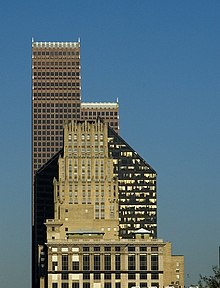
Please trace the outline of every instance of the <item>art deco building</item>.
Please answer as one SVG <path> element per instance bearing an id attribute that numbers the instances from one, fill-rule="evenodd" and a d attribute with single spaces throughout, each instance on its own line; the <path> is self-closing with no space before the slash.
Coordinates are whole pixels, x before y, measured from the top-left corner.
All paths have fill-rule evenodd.
<path id="1" fill-rule="evenodd" d="M 41 188 L 48 187 L 44 180 L 51 178 L 54 170 L 53 191 L 46 200 L 53 199 L 53 217 L 44 218 L 46 238 L 42 244 L 38 243 L 38 247 L 42 249 L 39 258 L 38 274 L 40 287 L 63 288 L 87 288 L 158 287 L 164 287 L 171 284 L 183 288 L 183 256 L 171 256 L 171 244 L 154 238 L 156 226 L 155 218 L 151 219 L 154 214 L 149 214 L 156 209 L 156 190 L 150 188 L 155 186 L 155 171 L 112 129 L 105 122 L 99 121 L 72 121 L 64 126 L 64 148 L 49 162 L 37 174 L 36 184 L 44 183 Z M 57 170 L 50 164 L 56 161 L 58 165 Z M 134 182 L 128 182 L 129 179 L 138 179 Z M 41 207 L 40 203 L 36 211 Z M 45 192 L 50 190 L 45 188 Z"/>

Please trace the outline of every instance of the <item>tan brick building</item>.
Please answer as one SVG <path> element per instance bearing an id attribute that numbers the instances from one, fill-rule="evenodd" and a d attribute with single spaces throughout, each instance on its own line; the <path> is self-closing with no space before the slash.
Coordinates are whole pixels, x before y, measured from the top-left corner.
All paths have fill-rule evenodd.
<path id="1" fill-rule="evenodd" d="M 133 231 L 134 239 L 123 239 L 119 237 L 118 192 L 117 178 L 114 173 L 113 166 L 113 159 L 109 156 L 108 143 L 107 124 L 100 121 L 90 122 L 73 122 L 65 125 L 64 132 L 64 149 L 63 156 L 60 156 L 58 161 L 59 171 L 57 179 L 54 179 L 54 219 L 46 220 L 47 234 L 47 267 L 46 272 L 41 278 L 41 287 L 56 288 L 98 288 L 165 287 L 169 286 L 184 287 L 184 261 L 183 256 L 172 256 L 171 251 L 171 244 L 158 239 L 153 239 L 150 235 L 150 231 L 142 228 Z"/>

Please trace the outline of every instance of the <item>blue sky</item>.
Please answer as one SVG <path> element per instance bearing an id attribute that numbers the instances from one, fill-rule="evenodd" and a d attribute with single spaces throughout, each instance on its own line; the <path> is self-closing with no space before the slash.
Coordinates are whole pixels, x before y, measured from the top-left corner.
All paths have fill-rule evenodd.
<path id="1" fill-rule="evenodd" d="M 31 37 L 37 41 L 76 41 L 80 36 L 81 42 L 82 92 L 83 101 L 114 101 L 119 97 L 121 135 L 158 173 L 158 225 L 159 237 L 173 243 L 173 253 L 185 254 L 185 263 L 186 285 L 198 282 L 199 274 L 210 274 L 212 266 L 218 264 L 218 247 L 220 243 L 220 179 L 219 175 L 220 141 L 220 115 L 219 111 L 220 101 L 220 2 L 216 0 L 208 1 L 153 0 L 133 1 L 96 1 L 52 0 L 24 1 L 1 1 L 0 20 L 0 64 L 0 115 L 2 124 L 0 130 L 1 163 L 0 168 L 1 181 L 0 222 L 0 281 L 3 288 L 19 287 L 30 288 L 31 165 Z"/>

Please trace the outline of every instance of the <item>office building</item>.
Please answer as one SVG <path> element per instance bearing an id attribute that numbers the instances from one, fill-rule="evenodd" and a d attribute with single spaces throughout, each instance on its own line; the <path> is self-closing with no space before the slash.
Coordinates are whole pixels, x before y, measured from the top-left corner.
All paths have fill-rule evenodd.
<path id="1" fill-rule="evenodd" d="M 95 120 L 98 118 L 104 119 L 106 123 L 108 123 L 110 127 L 112 127 L 118 134 L 119 132 L 119 108 L 118 101 L 115 103 L 81 103 L 81 120 Z"/>
<path id="2" fill-rule="evenodd" d="M 155 185 L 150 175 L 155 173 L 125 141 L 111 128 L 104 122 L 98 121 L 73 121 L 64 125 L 64 149 L 41 170 L 38 180 L 42 178 L 42 173 L 44 169 L 49 173 L 48 168 L 54 160 L 57 164 L 56 175 L 53 179 L 53 217 L 44 219 L 46 236 L 45 243 L 40 245 L 39 278 L 40 287 L 65 288 L 90 288 L 94 287 L 98 288 L 147 287 L 162 287 L 172 285 L 183 288 L 183 256 L 171 256 L 171 245 L 153 237 L 155 233 L 155 226 L 140 219 L 134 212 L 136 211 L 141 215 L 148 215 L 152 208 L 146 205 L 156 205 L 155 189 L 150 189 L 147 185 Z M 142 185 L 126 182 L 129 179 L 136 179 L 130 170 L 135 170 Z M 124 170 L 124 174 L 120 174 L 119 170 Z M 127 158 L 127 163 L 123 160 Z M 139 173 L 143 170 L 144 174 Z M 147 216 L 145 221 L 149 220 Z"/>
<path id="3" fill-rule="evenodd" d="M 65 120 L 80 119 L 84 120 L 88 119 L 92 120 L 98 117 L 105 119 L 117 132 L 119 129 L 119 124 L 118 103 L 81 103 L 81 78 L 80 73 L 81 69 L 80 62 L 80 42 L 33 42 L 32 43 L 32 170 L 33 174 L 54 155 L 63 146 L 63 125 Z"/>

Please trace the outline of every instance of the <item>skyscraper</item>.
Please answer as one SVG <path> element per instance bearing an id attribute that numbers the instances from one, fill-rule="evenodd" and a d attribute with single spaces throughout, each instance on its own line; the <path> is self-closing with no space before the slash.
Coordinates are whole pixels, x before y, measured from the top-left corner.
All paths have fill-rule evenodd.
<path id="1" fill-rule="evenodd" d="M 43 183 L 36 191 L 36 196 L 43 190 L 51 196 L 53 203 L 53 213 L 44 220 L 45 225 L 44 240 L 37 246 L 40 248 L 38 276 L 39 287 L 84 288 L 118 288 L 138 286 L 143 287 L 164 287 L 173 283 L 177 287 L 183 288 L 183 275 L 184 269 L 182 256 L 171 256 L 171 245 L 153 237 L 156 223 L 150 223 L 147 215 L 153 211 L 147 204 L 156 206 L 156 199 L 146 185 L 155 185 L 150 174 L 155 174 L 154 170 L 111 128 L 104 122 L 98 120 L 94 121 L 72 121 L 64 125 L 64 146 L 58 157 L 50 160 L 36 175 L 36 183 Z M 44 202 L 48 204 L 50 197 L 45 198 L 45 193 L 41 193 L 42 197 L 38 203 L 37 212 Z M 49 190 L 49 183 L 53 182 L 53 194 Z M 57 163 L 57 169 L 54 169 L 53 161 Z M 51 174 L 55 171 L 53 180 Z M 43 227 L 43 221 L 39 226 Z"/>
<path id="2" fill-rule="evenodd" d="M 80 64 L 80 42 L 33 42 L 32 45 L 32 168 L 33 174 L 63 146 L 63 126 L 64 120 L 80 119 L 81 115 L 80 111 L 81 95 Z"/>
<path id="3" fill-rule="evenodd" d="M 73 119 L 95 119 L 98 117 L 103 119 L 118 132 L 119 130 L 119 120 L 118 103 L 81 103 L 80 48 L 80 41 L 74 42 L 36 42 L 32 41 L 32 180 L 32 184 L 34 185 L 34 179 L 36 171 L 41 171 L 41 167 L 44 167 L 43 172 L 48 178 L 48 173 L 52 175 L 56 175 L 56 165 L 51 164 L 57 156 L 58 151 L 63 147 L 63 124 Z M 35 257 L 37 248 L 35 244 L 44 242 L 45 229 L 41 219 L 51 218 L 53 214 L 53 202 L 49 201 L 53 195 L 48 193 L 44 184 L 47 180 L 42 177 L 40 183 L 37 182 L 32 192 L 32 211 L 33 263 L 36 263 Z M 40 206 L 34 202 L 39 203 L 40 199 L 44 199 L 44 203 Z M 39 192 L 39 186 L 43 188 L 40 193 L 34 194 L 37 188 Z M 33 264 L 34 276 L 36 273 L 35 268 L 35 264 Z M 47 169 L 44 168 L 46 163 Z M 35 211 L 36 207 L 39 210 Z"/>
<path id="4" fill-rule="evenodd" d="M 119 131 L 119 120 L 118 103 L 81 103 L 81 78 L 80 73 L 81 69 L 80 62 L 80 42 L 32 42 L 32 168 L 33 174 L 63 146 L 63 125 L 65 120 L 80 119 L 95 119 L 99 117 L 106 120 L 115 131 Z"/>
<path id="5" fill-rule="evenodd" d="M 35 251 L 33 258 L 37 268 L 38 251 L 38 247 L 42 247 L 46 241 L 46 219 L 53 219 L 55 216 L 54 193 L 55 178 L 58 179 L 63 175 L 63 185 L 69 185 L 62 188 L 59 185 L 59 193 L 63 193 L 62 191 L 68 190 L 70 203 L 79 205 L 90 204 L 94 205 L 95 209 L 94 211 L 96 219 L 102 219 L 106 218 L 106 213 L 109 215 L 112 205 L 117 203 L 109 200 L 112 195 L 112 190 L 117 197 L 119 237 L 126 239 L 133 239 L 135 231 L 139 229 L 146 229 L 152 238 L 156 238 L 157 232 L 156 171 L 132 148 L 110 127 L 100 119 L 91 121 L 73 121 L 66 124 L 64 131 L 64 147 L 40 169 L 36 172 L 34 184 L 34 226 L 33 235 Z M 111 159 L 111 167 L 107 166 L 106 159 Z M 65 159 L 62 167 L 60 159 Z"/>

